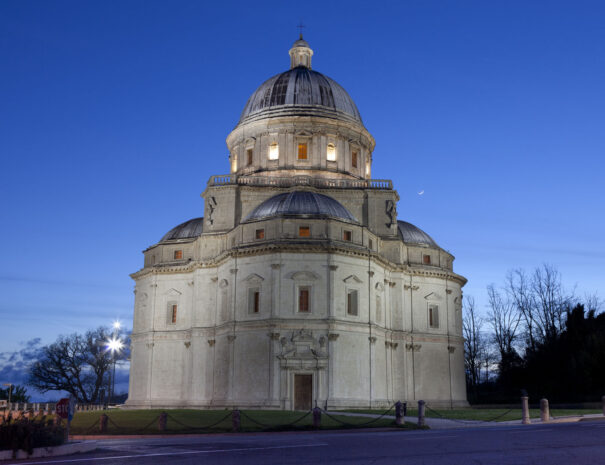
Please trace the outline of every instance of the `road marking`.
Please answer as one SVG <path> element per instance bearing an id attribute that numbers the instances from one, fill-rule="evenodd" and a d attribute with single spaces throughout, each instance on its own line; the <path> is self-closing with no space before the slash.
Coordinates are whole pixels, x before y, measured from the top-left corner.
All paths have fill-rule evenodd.
<path id="1" fill-rule="evenodd" d="M 440 436 L 430 435 L 432 436 L 426 437 L 414 437 L 413 439 L 414 441 L 428 439 L 435 440 L 433 439 L 438 439 L 453 438 L 458 437 L 454 435 Z M 406 438 L 401 438 L 404 439 L 408 439 Z"/>
<path id="2" fill-rule="evenodd" d="M 525 429 L 517 431 L 513 431 L 510 433 L 523 433 L 525 434 L 529 432 L 537 432 L 552 431 L 552 428 L 544 429 L 527 428 L 529 429 Z"/>
<path id="3" fill-rule="evenodd" d="M 145 457 L 181 455 L 206 454 L 224 452 L 238 452 L 253 451 L 268 450 L 283 449 L 307 447 L 317 447 L 328 446 L 328 443 L 320 443 L 316 444 L 307 444 L 283 446 L 276 446 L 249 448 L 225 449 L 203 450 L 176 452 L 155 453 L 147 454 L 139 454 L 105 457 L 83 458 L 79 459 L 59 460 L 32 462 L 18 462 L 19 465 L 32 465 L 56 463 L 63 463 L 82 462 L 102 460 L 129 459 L 129 458 L 133 459 Z"/>

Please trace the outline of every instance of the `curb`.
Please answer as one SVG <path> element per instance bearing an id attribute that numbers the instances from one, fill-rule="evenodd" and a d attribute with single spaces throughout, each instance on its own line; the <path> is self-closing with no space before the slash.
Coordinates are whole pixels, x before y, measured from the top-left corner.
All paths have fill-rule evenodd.
<path id="1" fill-rule="evenodd" d="M 0 460 L 25 459 L 50 457 L 68 455 L 89 452 L 98 448 L 96 442 L 75 442 L 58 446 L 34 448 L 31 455 L 23 450 L 18 450 L 14 458 L 13 455 L 13 450 L 8 450 L 0 451 Z"/>

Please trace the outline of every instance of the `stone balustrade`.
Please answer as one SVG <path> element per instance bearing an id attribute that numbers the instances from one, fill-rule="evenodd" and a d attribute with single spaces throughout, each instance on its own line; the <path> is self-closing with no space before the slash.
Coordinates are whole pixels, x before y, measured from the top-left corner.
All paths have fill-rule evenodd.
<path id="1" fill-rule="evenodd" d="M 242 185 L 264 187 L 279 187 L 308 186 L 317 188 L 344 189 L 381 189 L 388 190 L 392 189 L 392 181 L 384 179 L 372 179 L 368 180 L 354 179 L 319 178 L 305 175 L 288 177 L 260 176 L 215 175 L 211 177 L 208 182 L 208 186 L 237 185 Z"/>

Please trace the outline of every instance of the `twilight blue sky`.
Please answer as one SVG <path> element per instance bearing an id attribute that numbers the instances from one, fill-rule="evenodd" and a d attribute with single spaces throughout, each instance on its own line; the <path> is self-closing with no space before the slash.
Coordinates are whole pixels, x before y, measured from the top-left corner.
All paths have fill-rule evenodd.
<path id="1" fill-rule="evenodd" d="M 377 140 L 372 176 L 393 179 L 400 196 L 399 217 L 420 226 L 457 257 L 455 270 L 470 279 L 464 293 L 474 295 L 483 310 L 486 284 L 501 283 L 508 269 L 519 267 L 530 269 L 546 261 L 558 267 L 570 288 L 577 284 L 577 293 L 594 292 L 605 298 L 605 178 L 605 3 L 598 1 L 445 1 L 355 2 L 49 1 L 5 0 L 0 3 L 0 125 L 1 182 L 0 353 L 29 349 L 23 342 L 39 337 L 46 344 L 59 334 L 80 331 L 119 319 L 132 321 L 133 283 L 128 275 L 142 265 L 141 251 L 178 223 L 203 214 L 200 195 L 210 175 L 228 173 L 225 137 L 236 124 L 248 96 L 267 78 L 289 67 L 288 49 L 297 37 L 296 23 L 306 23 L 305 36 L 315 52 L 313 68 L 339 81 L 357 103 L 365 124 Z"/>

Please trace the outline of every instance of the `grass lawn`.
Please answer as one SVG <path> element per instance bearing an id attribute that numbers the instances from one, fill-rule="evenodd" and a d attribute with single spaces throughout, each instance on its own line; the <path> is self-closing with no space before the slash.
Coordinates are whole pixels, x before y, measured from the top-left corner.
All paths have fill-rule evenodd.
<path id="1" fill-rule="evenodd" d="M 434 411 L 427 409 L 425 415 L 428 418 L 442 418 L 460 420 L 502 421 L 521 420 L 522 413 L 520 408 L 512 410 L 504 408 L 500 409 L 464 408 L 450 410 L 448 409 L 435 409 Z M 557 417 L 598 413 L 602 413 L 602 409 L 550 409 L 550 413 L 551 417 Z M 383 414 L 385 410 L 379 409 L 366 410 L 346 410 L 346 412 L 359 413 Z M 540 409 L 530 409 L 530 418 L 540 418 Z M 407 409 L 407 416 L 417 416 L 417 409 Z M 394 416 L 394 409 L 388 414 Z"/>
<path id="2" fill-rule="evenodd" d="M 74 435 L 87 434 L 100 434 L 98 422 L 101 414 L 105 413 L 109 416 L 107 434 L 161 434 L 158 430 L 158 417 L 163 410 L 111 410 L 103 412 L 77 412 L 71 424 L 70 433 Z M 175 409 L 166 411 L 168 415 L 166 433 L 183 433 L 228 432 L 232 430 L 231 410 L 209 410 Z M 312 415 L 310 414 L 303 418 L 304 412 L 247 410 L 242 410 L 241 419 L 241 430 L 246 432 L 261 431 L 305 430 L 312 429 Z M 355 417 L 332 415 L 334 419 L 322 414 L 321 429 L 339 429 L 359 427 L 396 427 L 393 419 L 381 419 L 365 426 L 364 424 L 373 419 L 362 417 Z M 416 429 L 415 424 L 407 423 L 401 429 Z"/>

